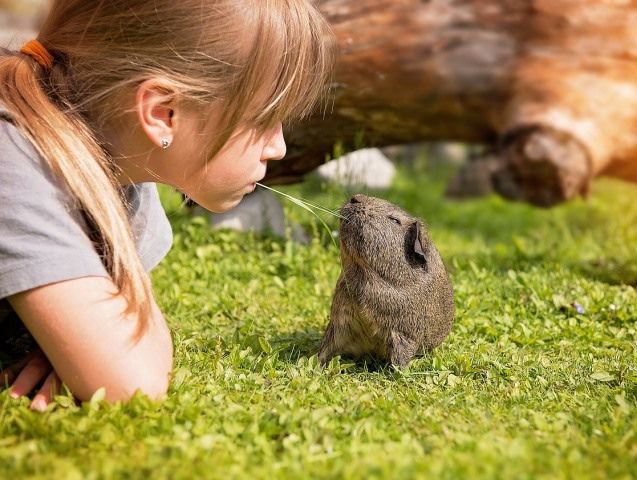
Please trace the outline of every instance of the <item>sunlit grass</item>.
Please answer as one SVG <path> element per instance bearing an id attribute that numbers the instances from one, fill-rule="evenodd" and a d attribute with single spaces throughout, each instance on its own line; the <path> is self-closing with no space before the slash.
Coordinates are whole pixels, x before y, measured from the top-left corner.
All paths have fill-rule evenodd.
<path id="1" fill-rule="evenodd" d="M 157 405 L 140 398 L 127 405 L 107 406 L 96 401 L 77 408 L 65 396 L 44 415 L 29 412 L 26 401 L 18 404 L 4 392 L 0 394 L 0 478 L 36 476 L 43 478 L 254 478 L 630 478 L 637 475 L 637 295 L 637 188 L 607 179 L 595 183 L 590 200 L 578 200 L 547 211 L 493 197 L 453 204 L 441 196 L 449 172 L 432 171 L 422 160 L 413 168 L 401 168 L 393 190 L 379 194 L 424 218 L 450 271 L 456 291 L 457 317 L 451 336 L 434 354 L 416 359 L 405 373 L 382 366 L 333 361 L 327 369 L 318 368 L 315 354 L 328 315 L 332 292 L 340 269 L 338 253 L 325 228 L 309 213 L 291 203 L 283 204 L 292 219 L 302 224 L 314 239 L 306 246 L 273 237 L 210 230 L 205 217 L 191 217 L 167 190 L 161 192 L 175 230 L 175 247 L 153 275 L 158 299 L 169 319 L 176 347 L 175 376 L 168 399 Z M 310 178 L 304 185 L 282 188 L 285 192 L 334 210 L 352 193 Z M 337 219 L 323 216 L 330 229 L 337 229 Z"/>

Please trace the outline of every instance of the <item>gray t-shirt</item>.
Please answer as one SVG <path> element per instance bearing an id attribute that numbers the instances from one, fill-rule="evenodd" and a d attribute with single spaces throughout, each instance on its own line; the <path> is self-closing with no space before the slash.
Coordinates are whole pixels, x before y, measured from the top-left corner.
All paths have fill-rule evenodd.
<path id="1" fill-rule="evenodd" d="M 58 181 L 46 163 L 19 129 L 11 123 L 9 112 L 0 105 L 0 342 L 7 334 L 8 318 L 16 316 L 6 299 L 10 295 L 47 284 L 87 276 L 108 276 L 107 272 L 87 233 L 87 224 L 65 186 Z M 170 225 L 159 200 L 155 183 L 142 183 L 125 187 L 124 191 L 129 203 L 130 220 L 138 251 L 143 265 L 148 271 L 156 266 L 169 250 L 172 243 L 172 233 Z"/>

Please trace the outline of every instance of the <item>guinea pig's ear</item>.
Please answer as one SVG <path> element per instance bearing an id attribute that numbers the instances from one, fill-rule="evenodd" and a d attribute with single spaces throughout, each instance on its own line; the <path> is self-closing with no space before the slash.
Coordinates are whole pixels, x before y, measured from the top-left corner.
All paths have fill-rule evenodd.
<path id="1" fill-rule="evenodd" d="M 414 244 L 413 246 L 415 255 L 419 261 L 421 261 L 424 266 L 426 263 L 426 257 L 425 255 L 422 234 L 425 233 L 421 231 L 421 226 L 419 221 L 415 221 L 412 225 L 415 230 L 414 240 Z"/>

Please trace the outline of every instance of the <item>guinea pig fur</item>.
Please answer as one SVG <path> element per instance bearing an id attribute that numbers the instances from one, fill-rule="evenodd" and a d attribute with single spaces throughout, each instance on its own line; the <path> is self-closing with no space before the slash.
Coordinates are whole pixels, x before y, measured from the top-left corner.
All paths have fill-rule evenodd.
<path id="1" fill-rule="evenodd" d="M 378 198 L 357 194 L 342 206 L 339 236 L 341 251 L 342 272 L 337 282 L 331 308 L 330 320 L 320 345 L 318 355 L 321 363 L 326 364 L 335 355 L 355 356 L 370 355 L 387 360 L 397 367 L 405 367 L 418 351 L 434 349 L 448 336 L 453 323 L 455 310 L 453 288 L 441 257 L 427 233 L 426 225 L 397 206 Z"/>

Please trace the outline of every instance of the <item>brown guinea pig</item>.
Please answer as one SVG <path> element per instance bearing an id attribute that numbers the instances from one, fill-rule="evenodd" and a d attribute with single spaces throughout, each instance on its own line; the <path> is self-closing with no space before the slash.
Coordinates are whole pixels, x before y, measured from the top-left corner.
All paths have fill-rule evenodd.
<path id="1" fill-rule="evenodd" d="M 335 355 L 359 356 L 371 355 L 390 361 L 394 366 L 405 367 L 420 349 L 430 350 L 439 345 L 450 332 L 454 318 L 454 301 L 453 288 L 440 255 L 428 235 L 424 223 L 393 204 L 378 198 L 357 194 L 342 206 L 339 235 L 341 250 L 342 272 L 338 280 L 333 298 L 329 323 L 320 345 L 318 354 L 320 362 L 325 364 Z"/>

